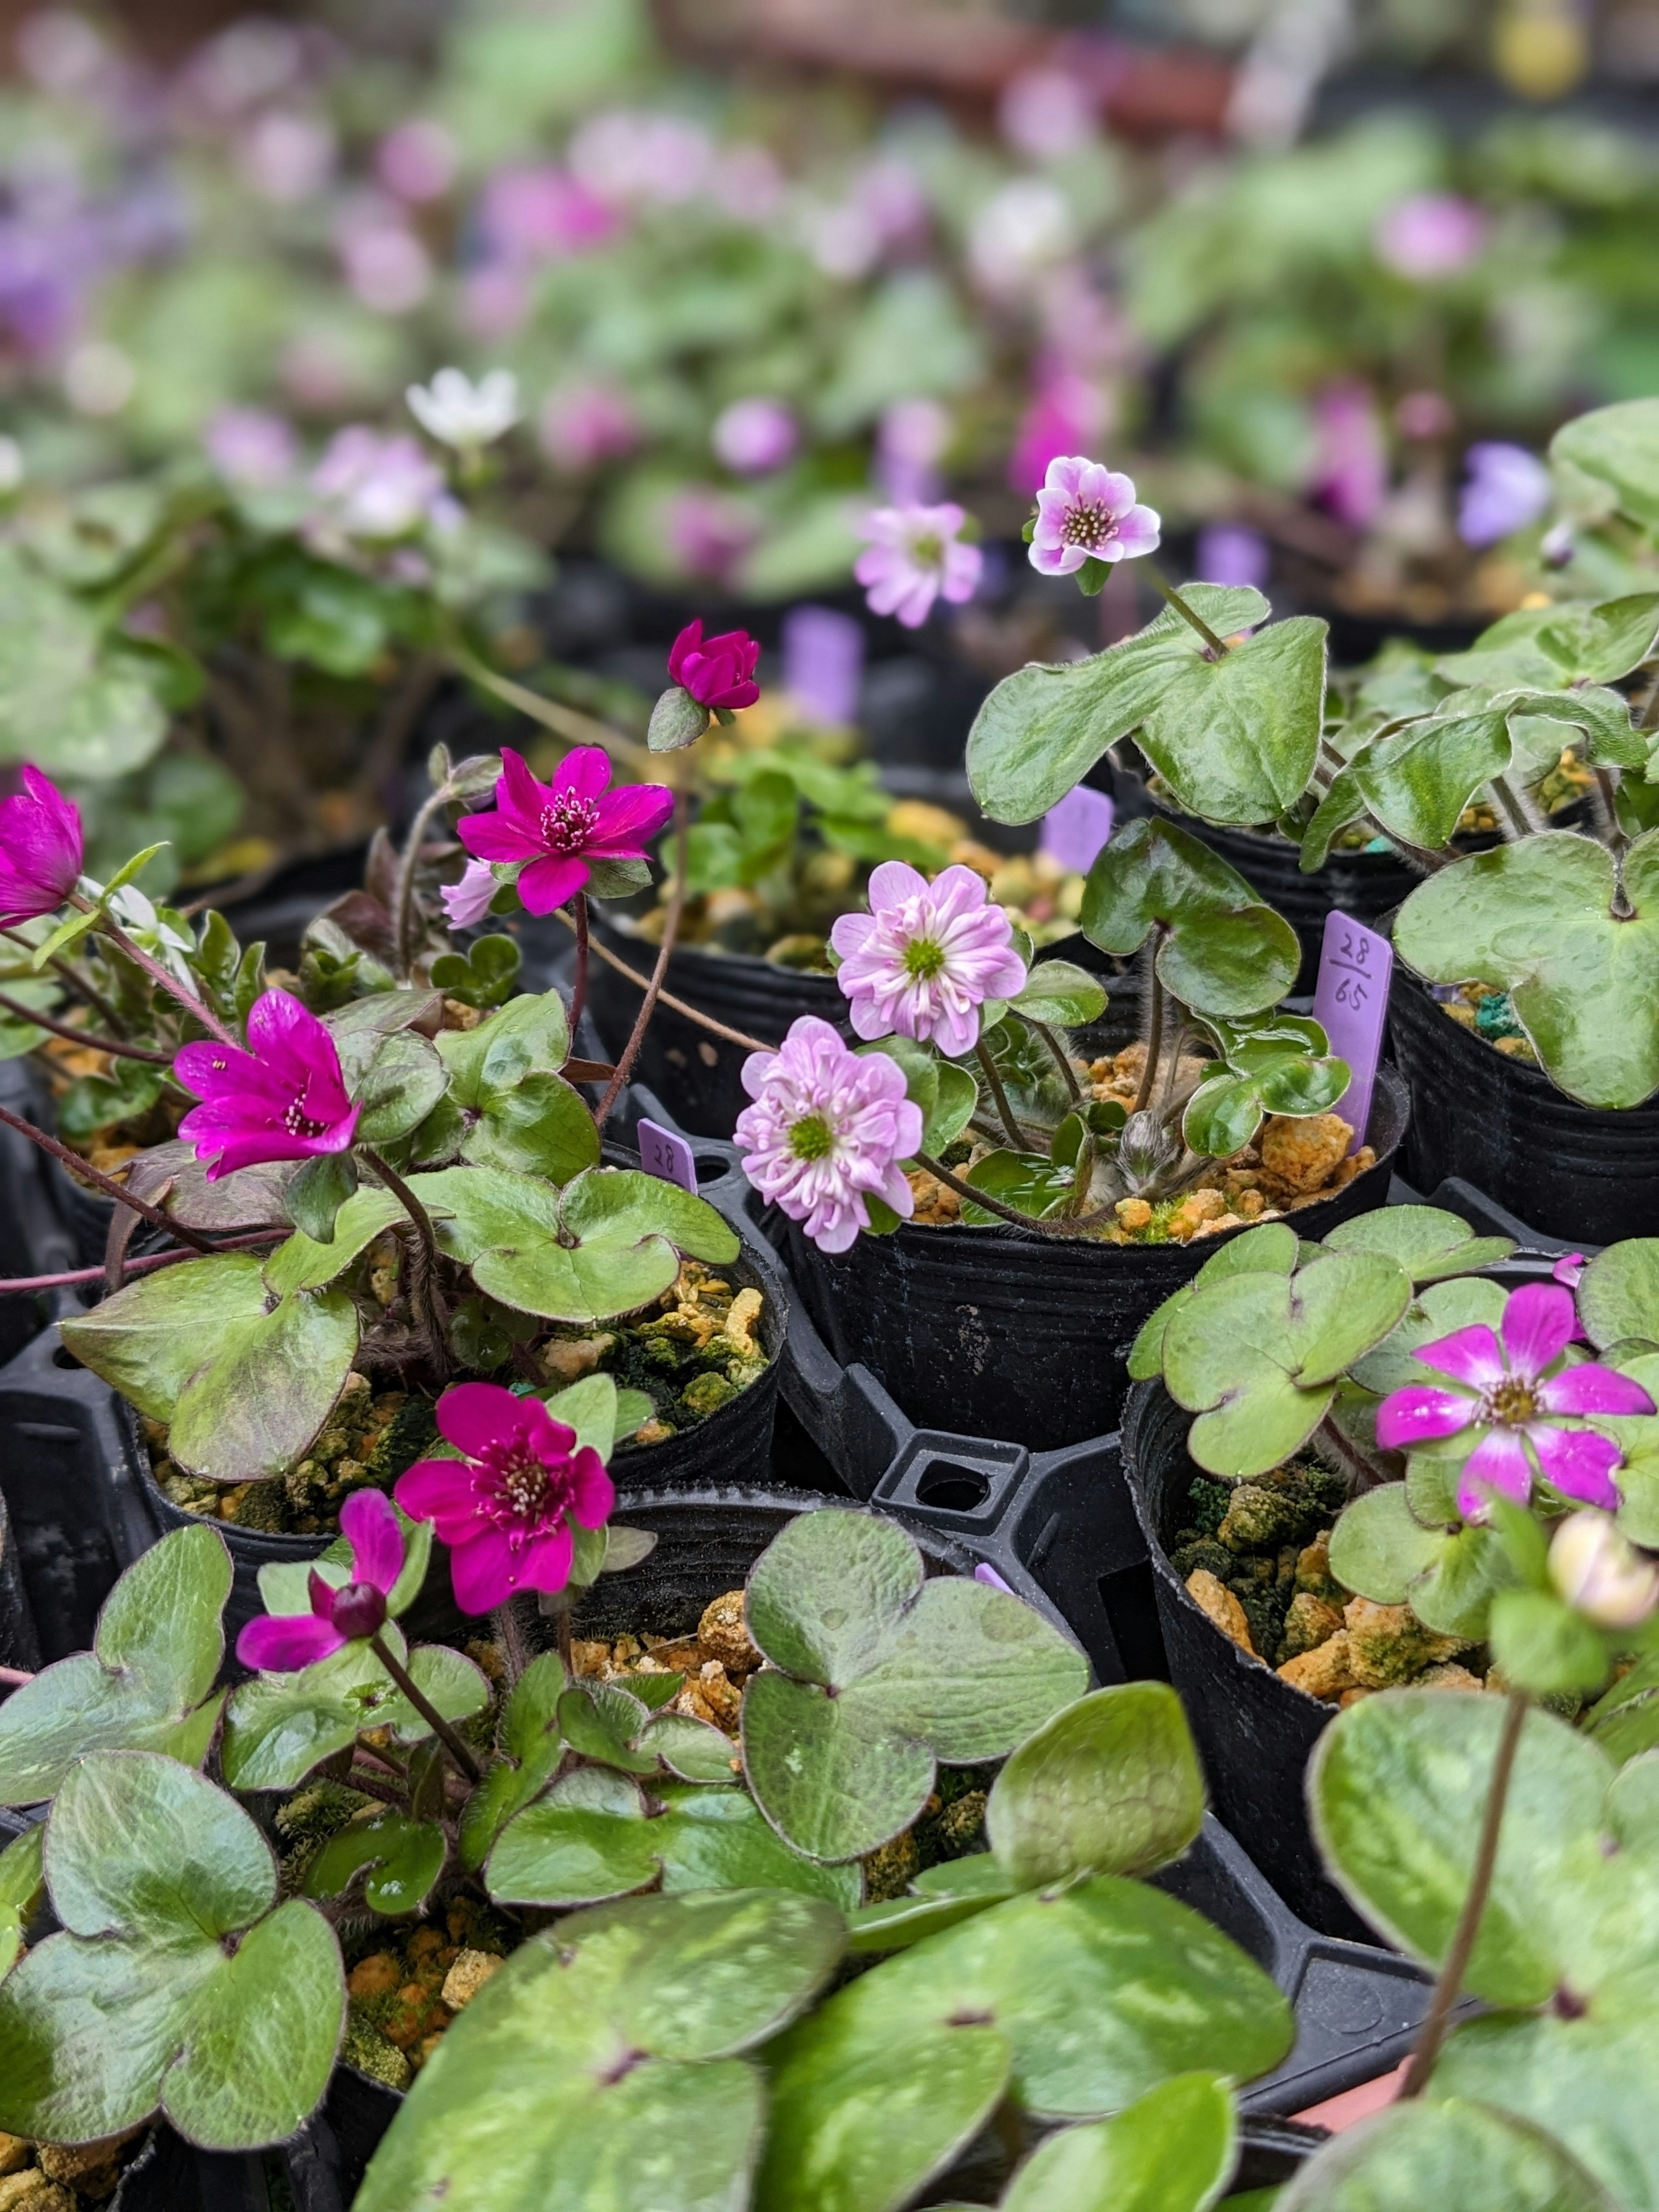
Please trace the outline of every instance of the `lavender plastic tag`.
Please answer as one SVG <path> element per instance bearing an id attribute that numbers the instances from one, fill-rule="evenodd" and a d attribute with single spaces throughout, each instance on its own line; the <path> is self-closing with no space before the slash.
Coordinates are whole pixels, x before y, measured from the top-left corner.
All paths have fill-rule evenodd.
<path id="1" fill-rule="evenodd" d="M 856 720 L 863 673 L 864 640 L 862 629 L 856 620 L 833 609 L 803 604 L 792 610 L 782 623 L 781 637 L 784 690 L 804 709 L 822 723 L 848 726 Z"/>
<path id="2" fill-rule="evenodd" d="M 1114 820 L 1114 804 L 1109 796 L 1086 786 L 1079 785 L 1044 816 L 1039 848 L 1066 869 L 1086 873 L 1110 836 Z"/>
<path id="3" fill-rule="evenodd" d="M 979 1582 L 1010 1595 L 1017 1595 L 1009 1584 L 989 1563 L 981 1561 L 976 1565 L 973 1571 L 973 1578 Z"/>
<path id="4" fill-rule="evenodd" d="M 1351 1152 L 1363 1145 L 1367 1129 L 1382 1044 L 1394 957 L 1391 943 L 1375 930 L 1334 909 L 1327 920 L 1312 1013 L 1327 1032 L 1331 1051 L 1348 1062 L 1352 1071 L 1352 1083 L 1336 1108 L 1356 1130 Z"/>
<path id="5" fill-rule="evenodd" d="M 683 1138 L 642 1116 L 636 1126 L 641 1166 L 648 1174 L 674 1182 L 695 1195 L 697 1188 L 696 1173 L 691 1149 Z"/>

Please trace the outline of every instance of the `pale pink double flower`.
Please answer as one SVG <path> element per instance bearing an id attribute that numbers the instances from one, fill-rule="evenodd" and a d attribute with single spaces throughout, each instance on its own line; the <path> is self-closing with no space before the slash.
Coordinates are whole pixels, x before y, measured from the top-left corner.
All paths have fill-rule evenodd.
<path id="1" fill-rule="evenodd" d="M 753 1103 L 738 1119 L 734 1133 L 747 1180 L 829 1254 L 847 1251 L 869 1224 L 868 1199 L 877 1196 L 902 1218 L 914 1212 L 914 1194 L 897 1162 L 915 1155 L 922 1139 L 921 1110 L 908 1097 L 904 1072 L 885 1054 L 855 1054 L 828 1023 L 810 1015 L 796 1019 L 778 1053 L 752 1054 L 744 1065 L 741 1079 Z"/>
<path id="2" fill-rule="evenodd" d="M 874 869 L 869 884 L 870 913 L 842 915 L 831 928 L 830 941 L 842 959 L 836 979 L 851 1004 L 852 1024 L 859 1036 L 872 1041 L 894 1033 L 936 1046 L 949 1057 L 966 1053 L 979 1041 L 981 1005 L 988 999 L 1012 997 L 1025 983 L 1025 967 L 1013 945 L 1012 926 L 1003 908 L 991 902 L 986 881 L 965 866 L 951 866 L 930 884 L 914 867 L 895 860 Z"/>

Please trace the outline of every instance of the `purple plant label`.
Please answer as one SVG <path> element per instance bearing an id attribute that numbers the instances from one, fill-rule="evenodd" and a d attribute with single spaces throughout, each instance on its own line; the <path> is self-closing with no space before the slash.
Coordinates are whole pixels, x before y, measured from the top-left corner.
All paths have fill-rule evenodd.
<path id="1" fill-rule="evenodd" d="M 864 633 L 858 621 L 831 608 L 801 604 L 791 611 L 783 622 L 781 637 L 784 690 L 817 720 L 831 725 L 851 725 L 857 718 L 863 671 Z"/>
<path id="2" fill-rule="evenodd" d="M 1011 1586 L 989 1563 L 981 1561 L 976 1565 L 973 1571 L 973 1578 L 1007 1595 L 1016 1595 Z"/>
<path id="3" fill-rule="evenodd" d="M 1047 813 L 1043 819 L 1039 849 L 1066 869 L 1086 873 L 1110 836 L 1114 821 L 1114 805 L 1110 796 L 1086 786 L 1079 784 Z"/>
<path id="4" fill-rule="evenodd" d="M 647 1173 L 675 1183 L 695 1195 L 698 1188 L 693 1153 L 684 1139 L 642 1116 L 636 1126 L 641 1165 Z"/>
<path id="5" fill-rule="evenodd" d="M 1391 943 L 1374 929 L 1335 909 L 1327 920 L 1312 1013 L 1328 1035 L 1331 1051 L 1349 1063 L 1352 1081 L 1336 1108 L 1356 1130 L 1351 1152 L 1364 1144 L 1382 1046 L 1394 956 Z"/>

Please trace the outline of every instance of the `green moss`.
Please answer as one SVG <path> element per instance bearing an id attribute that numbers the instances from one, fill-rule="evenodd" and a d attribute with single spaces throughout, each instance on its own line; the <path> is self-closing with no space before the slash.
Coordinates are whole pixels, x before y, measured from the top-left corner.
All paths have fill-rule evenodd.
<path id="1" fill-rule="evenodd" d="M 1216 1481 L 1200 1476 L 1193 1480 L 1189 1493 L 1188 1509 L 1198 1530 L 1206 1536 L 1213 1536 L 1225 1516 L 1236 1487 L 1232 1483 Z"/>
<path id="2" fill-rule="evenodd" d="M 362 2073 L 396 2091 L 406 2090 L 412 2078 L 412 2069 L 406 2057 L 367 2018 L 363 2001 L 353 1999 L 349 2008 L 341 2059 Z"/>

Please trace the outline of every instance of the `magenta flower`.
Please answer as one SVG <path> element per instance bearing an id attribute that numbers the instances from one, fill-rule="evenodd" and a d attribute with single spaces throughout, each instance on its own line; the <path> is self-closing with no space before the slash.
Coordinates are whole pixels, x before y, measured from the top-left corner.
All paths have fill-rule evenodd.
<path id="1" fill-rule="evenodd" d="M 470 859 L 459 883 L 441 887 L 441 896 L 451 928 L 467 927 L 482 920 L 488 911 L 498 887 L 492 868 L 487 861 Z"/>
<path id="2" fill-rule="evenodd" d="M 738 630 L 705 640 L 700 617 L 685 627 L 678 636 L 667 659 L 670 678 L 684 689 L 696 702 L 711 709 L 737 710 L 756 703 L 761 693 L 753 676 L 762 647 L 746 632 Z"/>
<path id="3" fill-rule="evenodd" d="M 279 988 L 269 988 L 254 1003 L 246 1021 L 249 1051 L 211 1041 L 185 1045 L 174 1058 L 174 1073 L 201 1101 L 179 1122 L 179 1135 L 194 1145 L 198 1160 L 212 1160 L 206 1179 L 215 1181 L 246 1166 L 343 1152 L 352 1141 L 360 1110 L 348 1097 L 335 1040 L 322 1023 L 296 999 Z"/>
<path id="4" fill-rule="evenodd" d="M 1389 490 L 1389 457 L 1382 428 L 1370 387 L 1354 381 L 1339 381 L 1321 391 L 1314 404 L 1316 442 L 1312 474 L 1313 487 L 1331 513 L 1342 521 L 1361 530 L 1370 526 Z"/>
<path id="5" fill-rule="evenodd" d="M 1384 1449 L 1401 1449 L 1474 1429 L 1481 1433 L 1463 1463 L 1458 1494 L 1458 1510 L 1470 1522 L 1486 1517 L 1483 1488 L 1494 1489 L 1525 1506 L 1536 1472 L 1561 1495 L 1612 1510 L 1620 1501 L 1611 1473 L 1623 1460 L 1619 1445 L 1594 1430 L 1561 1425 L 1563 1416 L 1648 1414 L 1656 1409 L 1648 1393 L 1631 1378 L 1593 1362 L 1557 1368 L 1577 1327 L 1571 1293 L 1555 1284 L 1531 1284 L 1510 1294 L 1501 1320 L 1503 1344 L 1486 1324 L 1474 1324 L 1418 1349 L 1413 1355 L 1456 1387 L 1407 1386 L 1389 1395 L 1377 1408 L 1376 1435 Z"/>
<path id="6" fill-rule="evenodd" d="M 293 1672 L 312 1665 L 351 1642 L 375 1636 L 386 1620 L 388 1599 L 403 1568 L 405 1545 L 398 1517 L 388 1498 L 377 1489 L 359 1489 L 348 1496 L 340 1511 L 341 1529 L 351 1549 L 350 1581 L 337 1589 L 313 1569 L 309 1579 L 310 1614 L 257 1617 L 244 1627 L 237 1641 L 237 1657 L 241 1665 L 258 1671 Z"/>
<path id="7" fill-rule="evenodd" d="M 1110 562 L 1151 554 L 1160 543 L 1160 518 L 1155 510 L 1136 502 L 1135 487 L 1131 478 L 1082 456 L 1060 456 L 1048 462 L 1042 489 L 1037 494 L 1038 514 L 1030 553 L 1031 565 L 1045 574 L 1061 575 L 1076 573 L 1091 558 Z"/>
<path id="8" fill-rule="evenodd" d="M 436 1536 L 449 1547 L 455 1601 L 466 1613 L 489 1613 L 523 1589 L 557 1593 L 569 1579 L 574 1550 L 571 1521 L 589 1530 L 601 1527 L 615 1505 L 614 1487 L 597 1450 L 577 1444 L 576 1431 L 556 1419 L 540 1400 L 519 1396 L 498 1384 L 471 1381 L 446 1390 L 435 1410 L 439 1430 L 465 1457 L 424 1461 L 410 1468 L 394 1486 L 397 1502 L 410 1516 L 432 1522 Z"/>
<path id="9" fill-rule="evenodd" d="M 78 806 L 58 790 L 47 776 L 30 765 L 21 770 L 24 790 L 0 801 L 0 927 L 9 927 L 52 914 L 74 888 L 82 869 L 83 838 Z"/>
<path id="10" fill-rule="evenodd" d="M 639 860 L 672 811 L 672 793 L 661 787 L 641 785 L 609 792 L 610 759 L 601 747 L 577 747 L 559 765 L 550 785 L 539 782 L 518 752 L 504 746 L 494 811 L 461 816 L 456 829 L 460 843 L 476 860 L 524 863 L 516 885 L 526 910 L 538 916 L 548 915 L 585 886 L 595 860 Z"/>
<path id="11" fill-rule="evenodd" d="M 1457 527 L 1463 542 L 1476 548 L 1490 545 L 1535 522 L 1550 505 L 1553 484 L 1547 465 L 1526 448 L 1503 441 L 1482 441 L 1469 447 L 1465 457 L 1467 476 L 1460 492 Z"/>
<path id="12" fill-rule="evenodd" d="M 968 1052 L 978 1041 L 981 1005 L 988 999 L 1012 997 L 1026 981 L 1024 964 L 1012 945 L 1012 927 L 1003 908 L 991 902 L 986 880 L 963 865 L 948 867 L 931 884 L 915 869 L 902 861 L 887 861 L 873 870 L 869 884 L 870 913 L 842 915 L 831 928 L 831 943 L 842 957 L 836 981 L 851 1003 L 853 1027 L 860 1037 L 871 1041 L 894 1033 L 937 1045 L 948 1057 Z"/>
<path id="13" fill-rule="evenodd" d="M 876 1195 L 903 1218 L 914 1212 L 914 1195 L 896 1163 L 915 1153 L 924 1127 L 920 1109 L 908 1097 L 904 1073 L 887 1054 L 854 1053 L 828 1023 L 810 1015 L 796 1019 L 777 1054 L 752 1054 L 743 1066 L 742 1082 L 753 1103 L 738 1118 L 734 1131 L 745 1174 L 753 1187 L 791 1218 L 826 1253 L 845 1252 L 869 1224 L 867 1197 Z"/>
<path id="14" fill-rule="evenodd" d="M 937 597 L 954 604 L 970 599 L 979 583 L 983 556 L 979 546 L 963 542 L 960 536 L 966 517 L 962 507 L 947 501 L 939 505 L 878 508 L 868 514 L 863 529 L 870 542 L 854 562 L 854 575 L 866 590 L 866 603 L 872 613 L 894 616 L 904 627 L 916 629 L 925 622 Z"/>

